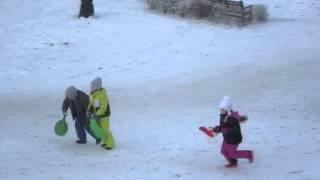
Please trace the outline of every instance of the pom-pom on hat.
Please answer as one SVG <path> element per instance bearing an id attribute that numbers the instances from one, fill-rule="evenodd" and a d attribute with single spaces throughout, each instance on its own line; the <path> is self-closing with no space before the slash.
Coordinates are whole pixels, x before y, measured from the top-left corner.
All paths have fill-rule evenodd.
<path id="1" fill-rule="evenodd" d="M 222 100 L 221 100 L 219 105 L 220 109 L 224 109 L 228 111 L 229 113 L 232 109 L 232 107 L 231 98 L 228 96 L 224 96 Z"/>
<path id="2" fill-rule="evenodd" d="M 95 78 L 91 83 L 91 91 L 93 92 L 97 90 L 102 88 L 102 79 L 99 77 Z"/>

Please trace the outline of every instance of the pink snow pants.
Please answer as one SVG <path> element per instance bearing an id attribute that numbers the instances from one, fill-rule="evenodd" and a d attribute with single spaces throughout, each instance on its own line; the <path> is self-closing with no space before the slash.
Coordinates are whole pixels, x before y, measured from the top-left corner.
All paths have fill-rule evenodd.
<path id="1" fill-rule="evenodd" d="M 237 144 L 228 144 L 224 141 L 221 148 L 221 152 L 228 161 L 231 159 L 245 158 L 248 159 L 250 158 L 250 151 L 248 150 L 243 150 L 239 151 L 237 150 L 238 146 Z"/>

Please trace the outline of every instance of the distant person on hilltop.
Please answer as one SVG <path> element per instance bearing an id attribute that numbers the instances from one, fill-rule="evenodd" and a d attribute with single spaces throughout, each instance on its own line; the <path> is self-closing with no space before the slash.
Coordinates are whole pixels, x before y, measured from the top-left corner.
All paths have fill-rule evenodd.
<path id="1" fill-rule="evenodd" d="M 87 18 L 94 15 L 94 7 L 92 1 L 94 0 L 81 0 L 81 5 L 79 14 L 79 18 L 83 17 Z"/>

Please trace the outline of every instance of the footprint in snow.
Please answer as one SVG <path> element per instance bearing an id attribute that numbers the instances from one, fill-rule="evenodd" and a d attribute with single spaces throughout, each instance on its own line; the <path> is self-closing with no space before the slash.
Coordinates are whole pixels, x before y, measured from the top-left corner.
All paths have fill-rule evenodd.
<path id="1" fill-rule="evenodd" d="M 303 170 L 298 170 L 294 171 L 290 171 L 289 174 L 299 174 L 303 172 Z"/>

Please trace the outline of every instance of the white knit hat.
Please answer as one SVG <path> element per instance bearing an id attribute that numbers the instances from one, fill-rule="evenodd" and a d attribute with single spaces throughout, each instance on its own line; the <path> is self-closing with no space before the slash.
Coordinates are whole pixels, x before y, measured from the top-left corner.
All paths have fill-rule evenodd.
<path id="1" fill-rule="evenodd" d="M 77 94 L 77 89 L 73 86 L 71 86 L 67 88 L 65 93 L 66 97 L 72 100 L 74 100 L 76 98 Z"/>
<path id="2" fill-rule="evenodd" d="M 224 96 L 219 105 L 220 109 L 226 109 L 224 110 L 231 111 L 232 110 L 232 106 L 231 99 L 229 96 Z"/>
<path id="3" fill-rule="evenodd" d="M 102 79 L 99 77 L 95 78 L 91 83 L 91 90 L 92 92 L 102 88 Z"/>

